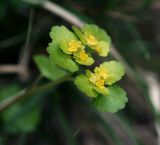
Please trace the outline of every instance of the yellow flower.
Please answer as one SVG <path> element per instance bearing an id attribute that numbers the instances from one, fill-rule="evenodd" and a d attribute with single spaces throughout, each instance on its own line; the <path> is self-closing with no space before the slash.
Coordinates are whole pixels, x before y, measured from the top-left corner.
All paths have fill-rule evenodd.
<path id="1" fill-rule="evenodd" d="M 95 46 L 99 43 L 98 42 L 94 36 L 88 33 L 85 33 L 85 37 L 87 44 L 87 45 L 91 46 Z"/>
<path id="2" fill-rule="evenodd" d="M 95 25 L 89 24 L 85 25 L 85 26 L 81 28 L 81 30 L 76 27 L 73 27 L 73 29 L 77 35 L 80 39 L 83 44 L 88 46 L 91 49 L 95 51 L 99 55 L 103 57 L 106 57 L 108 54 L 110 50 L 111 39 L 110 38 L 106 32 L 102 29 L 101 29 Z"/>
<path id="3" fill-rule="evenodd" d="M 79 57 L 82 61 L 86 61 L 88 58 L 88 54 L 86 54 L 84 50 L 83 50 L 79 52 Z"/>
<path id="4" fill-rule="evenodd" d="M 105 81 L 103 78 L 101 78 L 99 74 L 94 74 L 89 77 L 89 81 L 94 85 L 100 89 L 104 89 L 104 85 Z"/>
<path id="5" fill-rule="evenodd" d="M 95 72 L 96 73 L 103 79 L 106 80 L 109 78 L 109 74 L 105 68 L 102 68 L 96 67 Z"/>
<path id="6" fill-rule="evenodd" d="M 105 81 L 102 79 L 98 79 L 95 84 L 98 88 L 103 89 L 104 89 L 104 85 Z"/>
<path id="7" fill-rule="evenodd" d="M 80 41 L 76 40 L 70 40 L 68 44 L 68 51 L 72 53 L 76 52 L 80 49 L 84 47 L 83 46 Z"/>
<path id="8" fill-rule="evenodd" d="M 76 62 L 80 63 L 78 64 L 92 65 L 94 62 L 93 58 L 88 55 L 84 49 L 82 49 L 74 53 L 73 54 Z"/>
<path id="9" fill-rule="evenodd" d="M 94 49 L 99 55 L 102 51 L 102 48 L 97 45 L 96 45 Z"/>
<path id="10" fill-rule="evenodd" d="M 62 50 L 66 50 L 65 52 L 68 54 L 72 55 L 76 62 L 83 65 L 88 65 L 86 66 L 91 65 L 95 62 L 94 61 L 93 58 L 87 54 L 86 50 L 85 52 L 85 48 L 84 45 L 80 42 L 82 41 L 76 40 L 70 40 L 69 43 L 68 41 L 66 46 L 65 43 L 61 43 L 64 45 L 60 45 L 64 48 L 67 48 Z"/>
<path id="11" fill-rule="evenodd" d="M 106 69 L 102 68 L 96 67 L 94 71 L 95 72 L 91 74 L 89 78 L 89 81 L 94 85 L 100 89 L 104 89 L 106 87 L 104 86 L 106 81 L 109 77 L 109 75 Z"/>

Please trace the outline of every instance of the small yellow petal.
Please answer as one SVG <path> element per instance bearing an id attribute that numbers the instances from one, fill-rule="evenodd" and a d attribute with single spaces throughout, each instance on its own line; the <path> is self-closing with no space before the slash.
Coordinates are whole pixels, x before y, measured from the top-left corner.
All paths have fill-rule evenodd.
<path id="1" fill-rule="evenodd" d="M 94 85 L 96 82 L 97 78 L 95 74 L 93 74 L 89 77 L 89 81 L 93 83 Z"/>
<path id="2" fill-rule="evenodd" d="M 82 61 L 86 61 L 88 58 L 88 53 L 87 55 L 84 50 L 80 51 L 79 56 L 79 57 Z"/>
<path id="3" fill-rule="evenodd" d="M 68 51 L 72 53 L 76 52 L 80 49 L 84 47 L 83 46 L 80 41 L 75 40 L 71 40 L 70 42 L 69 40 L 68 47 Z"/>
<path id="4" fill-rule="evenodd" d="M 94 71 L 94 74 L 93 72 L 89 78 L 89 81 L 98 88 L 102 90 L 103 89 L 105 89 L 105 83 L 106 81 L 109 77 L 109 75 L 106 69 L 104 68 L 96 67 Z"/>
<path id="5" fill-rule="evenodd" d="M 96 47 L 95 45 L 95 50 L 97 53 L 101 53 L 102 49 L 102 48 L 97 45 Z"/>
<path id="6" fill-rule="evenodd" d="M 95 82 L 97 83 L 95 84 L 98 88 L 103 89 L 104 89 L 104 85 L 105 81 L 103 79 L 99 79 Z"/>
<path id="7" fill-rule="evenodd" d="M 88 45 L 92 46 L 96 46 L 98 43 L 98 42 L 94 36 L 90 34 L 86 33 L 88 34 L 85 34 L 86 37 L 85 38 Z"/>
<path id="8" fill-rule="evenodd" d="M 100 68 L 99 69 L 99 75 L 102 79 L 106 80 L 109 76 L 109 75 L 106 69 Z"/>

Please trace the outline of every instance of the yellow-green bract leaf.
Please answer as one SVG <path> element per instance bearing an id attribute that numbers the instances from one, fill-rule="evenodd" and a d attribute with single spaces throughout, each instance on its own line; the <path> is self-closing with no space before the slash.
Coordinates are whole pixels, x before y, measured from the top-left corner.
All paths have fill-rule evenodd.
<path id="1" fill-rule="evenodd" d="M 63 77 L 67 74 L 67 70 L 66 72 L 64 69 L 62 69 L 52 62 L 50 61 L 48 57 L 41 55 L 36 55 L 35 57 L 34 55 L 34 60 L 37 66 L 41 73 L 41 75 L 49 79 L 55 81 L 53 80 L 57 80 Z"/>
<path id="2" fill-rule="evenodd" d="M 123 64 L 119 63 L 121 62 L 113 61 L 108 61 L 110 62 L 105 62 L 99 66 L 101 67 L 99 68 L 105 68 L 109 74 L 109 77 L 107 81 L 106 80 L 106 84 L 110 85 L 116 82 L 117 81 L 119 81 L 124 74 L 125 72 Z"/>
<path id="3" fill-rule="evenodd" d="M 87 96 L 94 97 L 94 98 L 98 96 L 98 94 L 95 90 L 94 92 L 94 86 L 90 83 L 88 79 L 85 75 L 81 74 L 82 75 L 77 76 L 74 81 L 75 84 L 79 89 L 80 90 L 86 94 Z"/>
<path id="4" fill-rule="evenodd" d="M 104 89 L 101 89 L 95 86 L 94 89 L 99 93 L 106 96 L 107 95 L 109 95 L 109 91 L 108 88 L 105 87 Z"/>
<path id="5" fill-rule="evenodd" d="M 88 57 L 86 61 L 83 61 L 79 59 L 75 58 L 75 61 L 80 64 L 88 66 L 92 65 L 94 63 L 94 59 L 92 57 Z"/>
<path id="6" fill-rule="evenodd" d="M 98 36 L 99 32 L 99 27 L 93 24 L 85 24 L 83 28 L 82 26 L 82 31 L 85 33 L 89 33 L 95 36 Z"/>
<path id="7" fill-rule="evenodd" d="M 76 36 L 73 34 L 75 33 L 73 33 L 64 26 L 53 26 L 50 33 L 50 37 L 53 39 L 54 43 L 61 43 L 59 42 L 66 40 L 64 41 L 77 40 Z"/>
<path id="8" fill-rule="evenodd" d="M 99 48 L 101 49 L 98 53 L 99 55 L 104 57 L 107 56 L 110 50 L 110 43 L 106 41 L 100 41 L 98 45 Z"/>
<path id="9" fill-rule="evenodd" d="M 95 37 L 100 41 L 105 40 L 103 41 L 107 41 L 110 45 L 111 40 L 109 36 L 106 32 L 107 31 L 105 31 L 97 26 L 93 24 L 88 24 L 84 25 L 84 27 L 82 29 L 83 32 L 85 33 L 89 33 L 93 35 Z"/>
<path id="10" fill-rule="evenodd" d="M 86 41 L 84 35 L 80 29 L 75 26 L 72 27 L 72 28 L 76 34 L 80 39 L 82 42 L 82 43 L 86 44 Z"/>
<path id="11" fill-rule="evenodd" d="M 94 99 L 93 104 L 97 109 L 103 112 L 107 112 L 114 113 L 121 109 L 125 107 L 125 105 L 128 100 L 128 98 L 126 96 L 126 92 L 118 86 L 114 85 L 113 86 L 109 86 L 108 88 L 109 90 L 109 94 L 110 95 L 106 96 L 101 95 Z"/>
<path id="12" fill-rule="evenodd" d="M 50 60 L 54 62 L 52 63 L 54 63 L 61 67 L 62 68 L 63 68 L 71 72 L 74 72 L 79 70 L 79 67 L 77 63 L 72 60 L 70 56 L 62 52 L 62 51 L 58 46 L 58 45 L 52 42 L 53 43 L 50 43 L 47 49 L 47 50 L 50 55 Z"/>
<path id="13" fill-rule="evenodd" d="M 60 49 L 65 53 L 68 54 L 72 54 L 72 53 L 68 51 L 68 42 L 66 41 L 61 41 L 59 45 Z"/>

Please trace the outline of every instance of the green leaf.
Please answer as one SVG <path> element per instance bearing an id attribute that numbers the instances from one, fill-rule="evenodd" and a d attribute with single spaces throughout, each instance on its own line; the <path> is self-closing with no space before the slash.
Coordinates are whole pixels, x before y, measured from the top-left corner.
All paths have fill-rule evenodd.
<path id="1" fill-rule="evenodd" d="M 95 91 L 103 95 L 108 95 L 109 93 L 108 87 L 107 89 L 106 87 L 103 89 L 101 89 L 95 86 L 94 85 L 94 89 L 97 90 Z"/>
<path id="2" fill-rule="evenodd" d="M 84 33 L 88 33 L 91 34 L 96 37 L 99 35 L 99 27 L 93 24 L 85 24 L 83 28 L 82 26 L 82 30 Z"/>
<path id="3" fill-rule="evenodd" d="M 103 40 L 108 42 L 110 45 L 111 41 L 110 36 L 106 33 L 107 32 L 97 26 L 93 24 L 87 24 L 85 25 L 84 26 L 82 29 L 83 32 L 92 34 L 96 39 L 97 37 L 97 40 L 102 41 L 103 41 Z"/>
<path id="4" fill-rule="evenodd" d="M 68 51 L 68 42 L 66 41 L 61 41 L 59 45 L 59 47 L 64 53 L 68 54 L 72 54 L 72 53 Z"/>
<path id="5" fill-rule="evenodd" d="M 3 123 L 3 127 L 10 133 L 28 132 L 30 132 L 34 130 L 38 124 L 39 120 L 40 112 L 41 110 L 39 105 L 35 103 L 39 102 L 36 100 L 34 100 L 34 102 L 24 100 L 24 102 L 18 102 L 14 104 L 5 110 L 0 114 Z M 18 92 L 20 90 L 20 86 L 17 84 L 14 83 L 12 84 L 4 86 L 6 87 L 0 88 L 0 100 L 4 100 Z M 37 96 L 33 96 L 35 97 L 31 98 L 33 100 Z M 33 103 L 32 106 L 28 103 Z M 39 99 L 40 97 L 38 96 L 37 98 Z M 28 106 L 29 110 L 25 108 L 27 108 Z"/>
<path id="6" fill-rule="evenodd" d="M 110 43 L 109 43 L 105 41 L 99 41 L 98 47 L 101 49 L 98 53 L 100 56 L 105 57 L 107 56 L 110 50 Z"/>
<path id="7" fill-rule="evenodd" d="M 59 67 L 57 65 L 50 61 L 48 57 L 41 55 L 36 55 L 35 57 L 34 55 L 34 60 L 37 66 L 41 73 L 41 75 L 49 79 L 55 81 L 53 80 L 57 80 L 63 77 L 67 74 L 67 72 Z"/>
<path id="8" fill-rule="evenodd" d="M 47 50 L 50 55 L 50 60 L 54 63 L 61 67 L 62 68 L 63 68 L 71 72 L 74 72 L 79 70 L 79 67 L 77 63 L 72 60 L 70 56 L 62 52 L 58 46 L 58 45 L 52 42 L 53 43 L 50 43 L 47 49 Z"/>
<path id="9" fill-rule="evenodd" d="M 50 33 L 50 37 L 52 38 L 54 43 L 61 43 L 59 42 L 66 40 L 64 41 L 77 40 L 77 38 L 74 34 L 74 33 L 69 30 L 64 26 L 53 26 Z"/>
<path id="10" fill-rule="evenodd" d="M 99 35 L 97 37 L 98 40 L 102 40 L 107 41 L 110 45 L 111 41 L 111 38 L 110 37 L 105 30 L 101 29 L 99 29 Z"/>
<path id="11" fill-rule="evenodd" d="M 101 95 L 94 99 L 93 101 L 93 105 L 99 110 L 103 112 L 107 112 L 114 113 L 121 109 L 125 107 L 125 103 L 129 100 L 128 99 L 126 96 L 126 92 L 118 86 L 116 85 L 112 85 L 114 86 L 110 86 L 108 87 L 109 91 L 109 95 L 107 96 L 105 96 Z"/>
<path id="12" fill-rule="evenodd" d="M 110 62 L 105 62 L 99 66 L 101 67 L 99 68 L 103 68 L 107 69 L 107 70 L 109 74 L 109 78 L 106 82 L 107 85 L 110 85 L 120 80 L 125 73 L 124 67 L 123 64 L 119 63 L 121 62 L 113 61 L 108 61 Z"/>
<path id="13" fill-rule="evenodd" d="M 84 61 L 81 60 L 78 55 L 80 54 L 79 54 L 76 56 L 75 54 L 75 57 L 74 57 L 76 62 L 82 65 L 86 65 L 86 66 L 89 66 L 92 65 L 94 63 L 94 59 L 92 57 L 88 57 L 87 60 Z M 78 57 L 77 56 L 78 56 Z"/>
<path id="14" fill-rule="evenodd" d="M 10 108 L 3 112 L 2 117 L 4 123 L 7 131 L 11 133 L 27 132 L 25 133 L 33 131 L 35 129 L 39 122 L 40 114 L 40 109 L 37 107 L 35 107 L 31 110 L 22 114 L 18 115 L 18 112 L 19 114 L 20 110 L 22 110 L 24 106 L 19 104 L 14 104 L 14 105 L 10 107 Z M 14 117 L 17 116 L 16 118 Z"/>
<path id="15" fill-rule="evenodd" d="M 98 93 L 94 90 L 94 86 L 90 83 L 87 77 L 88 76 L 86 76 L 82 74 L 78 76 L 77 76 L 74 81 L 75 84 L 79 89 L 80 90 L 86 94 L 86 95 L 94 98 L 98 96 Z"/>
<path id="16" fill-rule="evenodd" d="M 78 27 L 74 26 L 72 28 L 73 30 L 80 39 L 82 42 L 82 43 L 86 44 L 86 41 L 84 35 L 80 29 Z"/>
<path id="17" fill-rule="evenodd" d="M 12 84 L 7 85 L 0 88 L 0 101 L 2 101 L 8 97 L 16 93 L 20 90 L 20 86 L 16 83 L 12 83 Z"/>

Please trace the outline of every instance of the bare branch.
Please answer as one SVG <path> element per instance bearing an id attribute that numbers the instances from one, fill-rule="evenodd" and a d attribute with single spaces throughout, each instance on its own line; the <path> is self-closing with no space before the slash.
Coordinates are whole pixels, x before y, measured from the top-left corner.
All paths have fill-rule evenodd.
<path id="1" fill-rule="evenodd" d="M 79 27 L 82 27 L 83 26 L 85 22 L 80 19 L 78 18 L 80 17 L 78 17 L 72 13 L 65 9 L 53 2 L 48 1 L 46 0 L 42 5 L 42 7 L 55 14 L 59 16 L 70 23 Z"/>
<path id="2" fill-rule="evenodd" d="M 14 65 L 11 64 L 7 65 L 3 64 L 5 65 L 0 65 L 0 74 L 3 74 L 8 73 L 6 74 L 11 73 L 18 73 L 19 71 L 19 66 L 17 65 L 12 64 Z"/>

